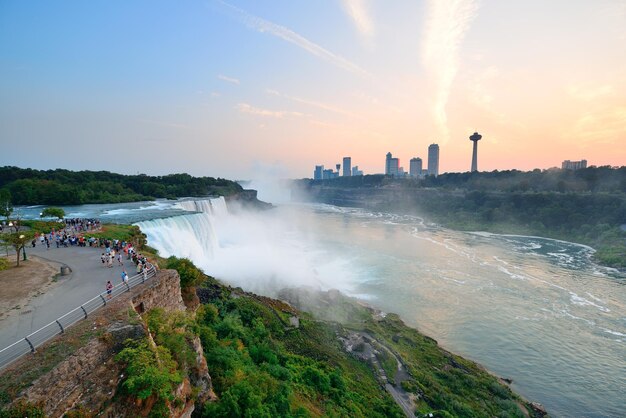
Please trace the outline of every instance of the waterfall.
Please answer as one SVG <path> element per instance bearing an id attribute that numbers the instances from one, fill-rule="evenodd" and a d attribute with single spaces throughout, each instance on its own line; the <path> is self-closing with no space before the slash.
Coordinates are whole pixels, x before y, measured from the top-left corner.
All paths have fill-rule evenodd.
<path id="1" fill-rule="evenodd" d="M 205 213 L 212 214 L 216 216 L 224 216 L 228 214 L 228 209 L 224 197 L 220 196 L 221 197 L 215 198 L 196 200 L 191 200 L 181 201 L 177 203 L 178 207 L 186 211 L 199 212 Z"/>
<path id="2" fill-rule="evenodd" d="M 190 259 L 196 263 L 203 264 L 214 258 L 215 252 L 219 247 L 219 243 L 215 223 L 219 219 L 223 219 L 229 214 L 224 197 L 206 199 L 180 201 L 176 203 L 179 208 L 193 213 L 165 218 L 143 221 L 136 224 L 148 238 L 148 244 L 158 250 L 161 256 L 166 257 L 173 255 Z"/>

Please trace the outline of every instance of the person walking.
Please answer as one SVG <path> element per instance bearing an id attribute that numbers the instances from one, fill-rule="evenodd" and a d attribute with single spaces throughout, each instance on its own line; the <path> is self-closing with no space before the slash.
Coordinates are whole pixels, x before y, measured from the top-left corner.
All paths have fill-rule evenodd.
<path id="1" fill-rule="evenodd" d="M 118 264 L 119 266 L 123 266 L 122 255 L 121 251 L 119 252 L 118 252 L 117 256 Z"/>
<path id="2" fill-rule="evenodd" d="M 112 295 L 113 285 L 110 280 L 108 280 L 106 285 L 107 297 L 109 299 L 111 299 Z"/>
<path id="3" fill-rule="evenodd" d="M 121 274 L 122 283 L 125 284 L 127 284 L 129 278 L 127 272 L 124 270 Z"/>

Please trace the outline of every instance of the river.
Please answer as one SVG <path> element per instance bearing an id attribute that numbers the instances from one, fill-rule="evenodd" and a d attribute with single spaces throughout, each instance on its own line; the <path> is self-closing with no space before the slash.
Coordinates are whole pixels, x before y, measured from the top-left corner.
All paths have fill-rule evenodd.
<path id="1" fill-rule="evenodd" d="M 513 379 L 512 389 L 531 400 L 541 402 L 551 415 L 559 417 L 623 417 L 626 406 L 626 276 L 614 270 L 600 267 L 590 261 L 591 248 L 561 241 L 532 237 L 456 232 L 432 225 L 420 218 L 324 205 L 283 205 L 263 213 L 236 212 L 215 200 L 211 203 L 163 201 L 113 205 L 88 205 L 66 209 L 68 216 L 96 216 L 105 221 L 136 222 L 148 236 L 149 243 L 166 256 L 172 254 L 189 257 L 208 273 L 244 289 L 272 296 L 282 287 L 306 285 L 324 289 L 337 288 L 382 310 L 400 314 L 407 324 L 436 339 L 443 347 L 478 362 L 497 375 Z M 22 209 L 27 218 L 41 208 Z"/>

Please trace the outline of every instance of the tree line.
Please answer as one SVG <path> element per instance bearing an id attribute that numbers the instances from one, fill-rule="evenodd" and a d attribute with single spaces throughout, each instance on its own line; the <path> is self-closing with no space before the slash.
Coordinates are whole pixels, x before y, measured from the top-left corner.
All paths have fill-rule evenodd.
<path id="1" fill-rule="evenodd" d="M 149 176 L 145 174 L 126 175 L 104 171 L 72 171 L 63 169 L 45 170 L 26 169 L 10 166 L 0 167 L 0 190 L 9 194 L 13 205 L 71 205 L 91 203 L 113 203 L 152 200 L 156 198 L 174 198 L 192 196 L 196 197 L 211 195 L 229 195 L 242 190 L 241 186 L 235 182 L 221 178 L 205 177 L 194 177 L 188 174 L 172 174 L 164 176 Z"/>
<path id="2" fill-rule="evenodd" d="M 626 192 L 626 166 L 618 167 L 603 166 L 599 167 L 592 166 L 584 169 L 576 170 L 567 170 L 555 169 L 541 170 L 537 169 L 526 172 L 515 170 L 480 172 L 445 173 L 438 176 L 428 175 L 422 178 L 396 178 L 380 174 L 350 177 L 343 177 L 327 180 L 300 180 L 306 184 L 322 184 L 329 187 L 378 187 L 389 186 L 407 188 L 435 188 L 489 191 L 514 192 L 556 192 L 560 193 L 579 192 Z"/>

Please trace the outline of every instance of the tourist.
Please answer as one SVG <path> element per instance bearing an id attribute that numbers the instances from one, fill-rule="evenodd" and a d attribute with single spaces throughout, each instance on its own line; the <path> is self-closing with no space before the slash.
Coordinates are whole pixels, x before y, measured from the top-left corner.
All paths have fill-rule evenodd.
<path id="1" fill-rule="evenodd" d="M 112 295 L 113 285 L 110 280 L 108 280 L 106 285 L 107 297 L 109 299 L 111 299 Z"/>
<path id="2" fill-rule="evenodd" d="M 119 251 L 117 255 L 118 264 L 119 266 L 123 266 L 122 255 L 121 251 L 120 253 Z"/>
<path id="3" fill-rule="evenodd" d="M 127 272 L 124 270 L 121 274 L 122 283 L 127 284 L 129 278 Z"/>

